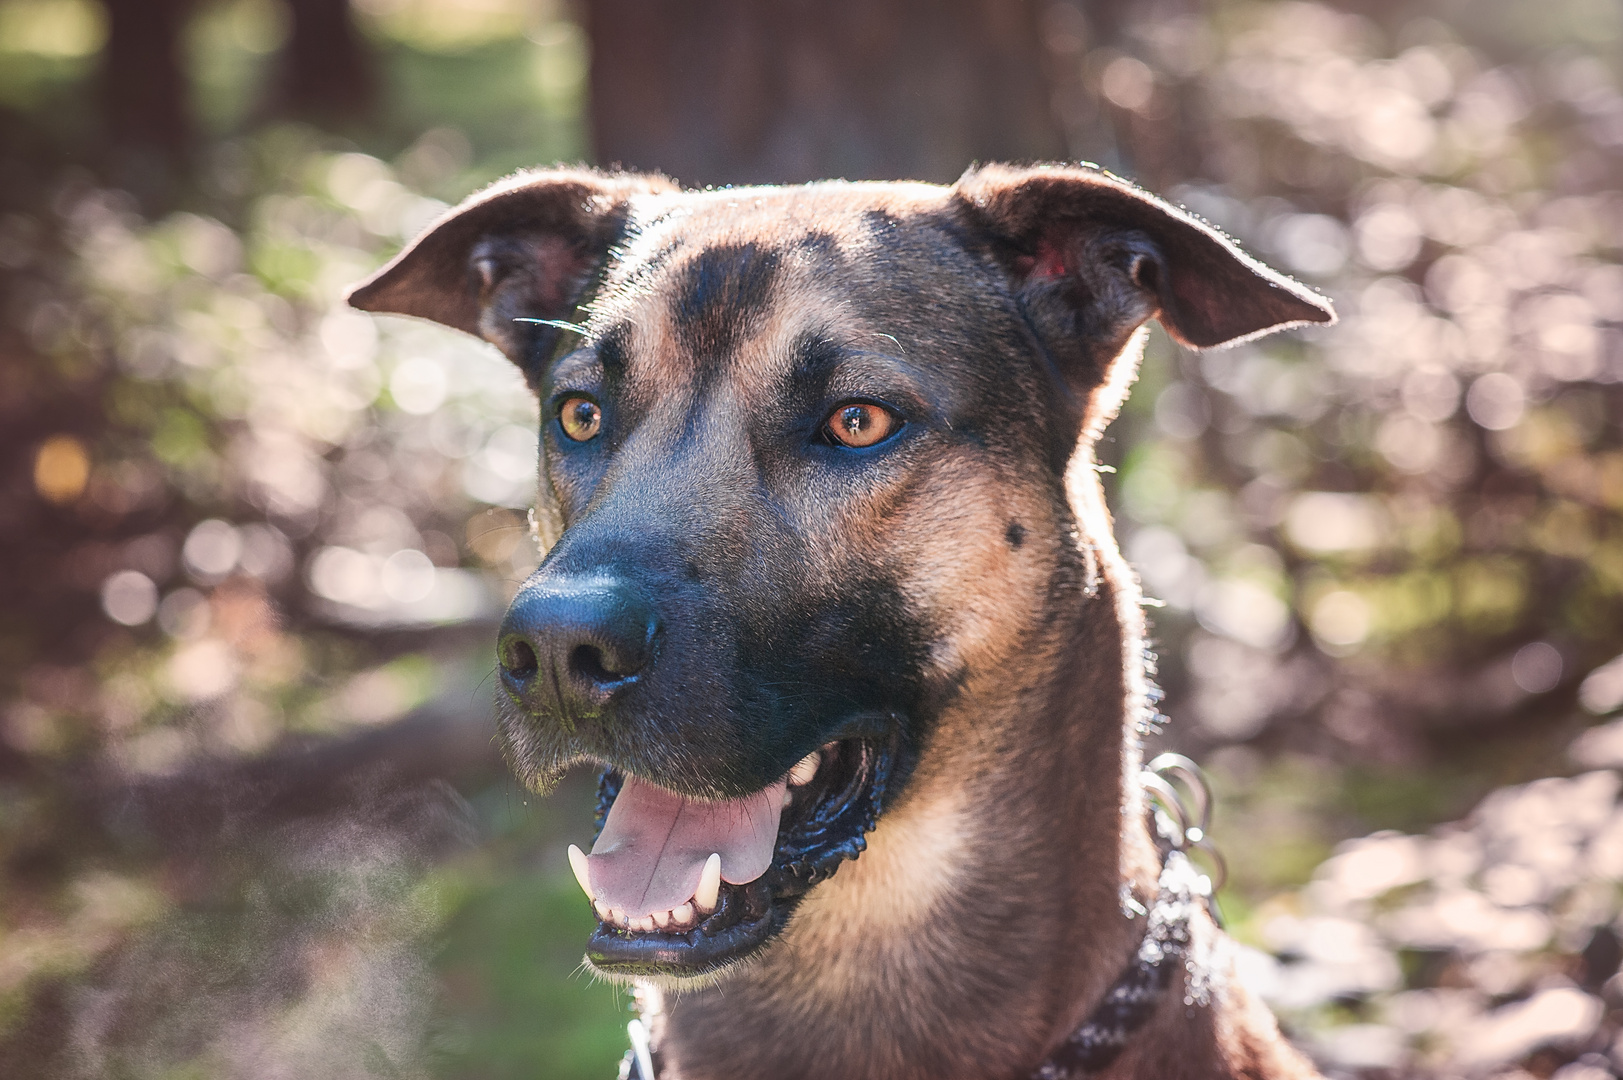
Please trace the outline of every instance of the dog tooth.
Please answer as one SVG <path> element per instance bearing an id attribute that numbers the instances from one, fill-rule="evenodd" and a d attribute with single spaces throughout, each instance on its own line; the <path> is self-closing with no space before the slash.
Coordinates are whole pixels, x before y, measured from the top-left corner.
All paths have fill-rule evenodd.
<path id="1" fill-rule="evenodd" d="M 664 929 L 668 927 L 672 920 L 672 912 L 668 910 L 653 913 L 652 917 L 655 924 L 659 929 Z"/>
<path id="2" fill-rule="evenodd" d="M 684 926 L 691 924 L 694 919 L 695 912 L 692 903 L 686 902 L 674 909 L 671 914 L 673 924 Z"/>
<path id="3" fill-rule="evenodd" d="M 803 786 L 811 781 L 815 776 L 821 761 L 821 755 L 819 751 L 813 751 L 797 762 L 788 775 L 788 784 L 795 787 Z"/>
<path id="4" fill-rule="evenodd" d="M 721 863 L 720 853 L 713 853 L 706 862 L 693 899 L 694 908 L 697 912 L 708 915 L 715 910 L 719 898 Z"/>
<path id="5" fill-rule="evenodd" d="M 644 916 L 632 921 L 633 929 L 645 932 L 653 930 L 655 926 L 655 921 L 652 916 Z"/>
<path id="6" fill-rule="evenodd" d="M 600 901 L 593 900 L 593 907 L 600 921 L 607 922 L 611 921 L 611 909 Z"/>
<path id="7" fill-rule="evenodd" d="M 580 886 L 590 900 L 595 900 L 595 895 L 590 884 L 587 856 L 578 846 L 571 844 L 568 848 L 568 858 L 575 877 Z"/>
<path id="8" fill-rule="evenodd" d="M 626 926 L 626 917 L 624 912 L 620 909 L 616 907 L 611 907 L 609 915 L 610 922 L 618 926 Z"/>

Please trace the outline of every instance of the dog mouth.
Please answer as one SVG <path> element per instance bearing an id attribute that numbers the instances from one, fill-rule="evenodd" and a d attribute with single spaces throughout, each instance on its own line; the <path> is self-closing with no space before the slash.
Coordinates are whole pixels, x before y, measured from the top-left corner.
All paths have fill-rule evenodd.
<path id="1" fill-rule="evenodd" d="M 602 773 L 599 788 L 599 835 L 589 856 L 572 846 L 569 861 L 600 922 L 587 944 L 586 960 L 601 973 L 613 976 L 703 977 L 756 952 L 782 931 L 797 903 L 813 885 L 830 877 L 844 860 L 858 858 L 895 782 L 898 742 L 853 738 L 831 742 L 803 758 L 785 776 L 750 796 L 716 802 L 687 798 L 611 767 Z"/>

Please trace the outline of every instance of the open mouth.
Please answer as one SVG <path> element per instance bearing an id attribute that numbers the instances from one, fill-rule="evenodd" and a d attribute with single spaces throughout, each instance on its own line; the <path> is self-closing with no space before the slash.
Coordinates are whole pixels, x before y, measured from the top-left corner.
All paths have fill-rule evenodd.
<path id="1" fill-rule="evenodd" d="M 832 875 L 840 863 L 861 854 L 895 779 L 898 745 L 859 738 L 832 742 L 804 758 L 782 779 L 743 799 L 713 802 L 689 799 L 611 768 L 604 771 L 599 786 L 599 834 L 590 856 L 572 847 L 569 855 L 578 880 L 592 901 L 600 923 L 587 944 L 587 960 L 600 972 L 613 975 L 702 976 L 752 954 L 782 930 L 799 899 L 818 882 Z"/>

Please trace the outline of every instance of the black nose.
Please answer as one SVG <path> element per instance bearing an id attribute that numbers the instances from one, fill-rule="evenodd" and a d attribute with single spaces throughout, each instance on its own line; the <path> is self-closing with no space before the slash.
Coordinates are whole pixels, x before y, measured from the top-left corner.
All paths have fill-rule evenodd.
<path id="1" fill-rule="evenodd" d="M 547 578 L 526 584 L 508 609 L 497 641 L 502 680 L 512 696 L 530 711 L 579 715 L 602 707 L 611 697 L 634 682 L 650 663 L 661 624 L 653 610 L 628 583 L 612 576 Z"/>

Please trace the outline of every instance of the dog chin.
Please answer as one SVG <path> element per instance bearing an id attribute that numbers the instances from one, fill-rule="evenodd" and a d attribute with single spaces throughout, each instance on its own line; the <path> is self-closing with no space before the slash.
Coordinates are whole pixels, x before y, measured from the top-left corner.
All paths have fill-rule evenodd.
<path id="1" fill-rule="evenodd" d="M 688 902 L 654 916 L 634 917 L 595 901 L 599 922 L 586 947 L 586 964 L 596 975 L 612 981 L 653 980 L 673 988 L 692 989 L 717 980 L 729 969 L 761 954 L 783 931 L 799 902 L 813 886 L 833 875 L 843 861 L 858 858 L 866 846 L 866 837 L 903 778 L 900 733 L 887 740 L 852 738 L 829 743 L 803 762 L 780 785 L 784 802 L 768 869 L 752 880 L 738 884 L 709 877 Z M 627 781 L 624 773 L 609 767 L 599 779 L 599 822 L 601 828 Z M 583 887 L 591 891 L 584 867 L 576 866 Z M 815 755 L 815 774 L 807 766 Z"/>

